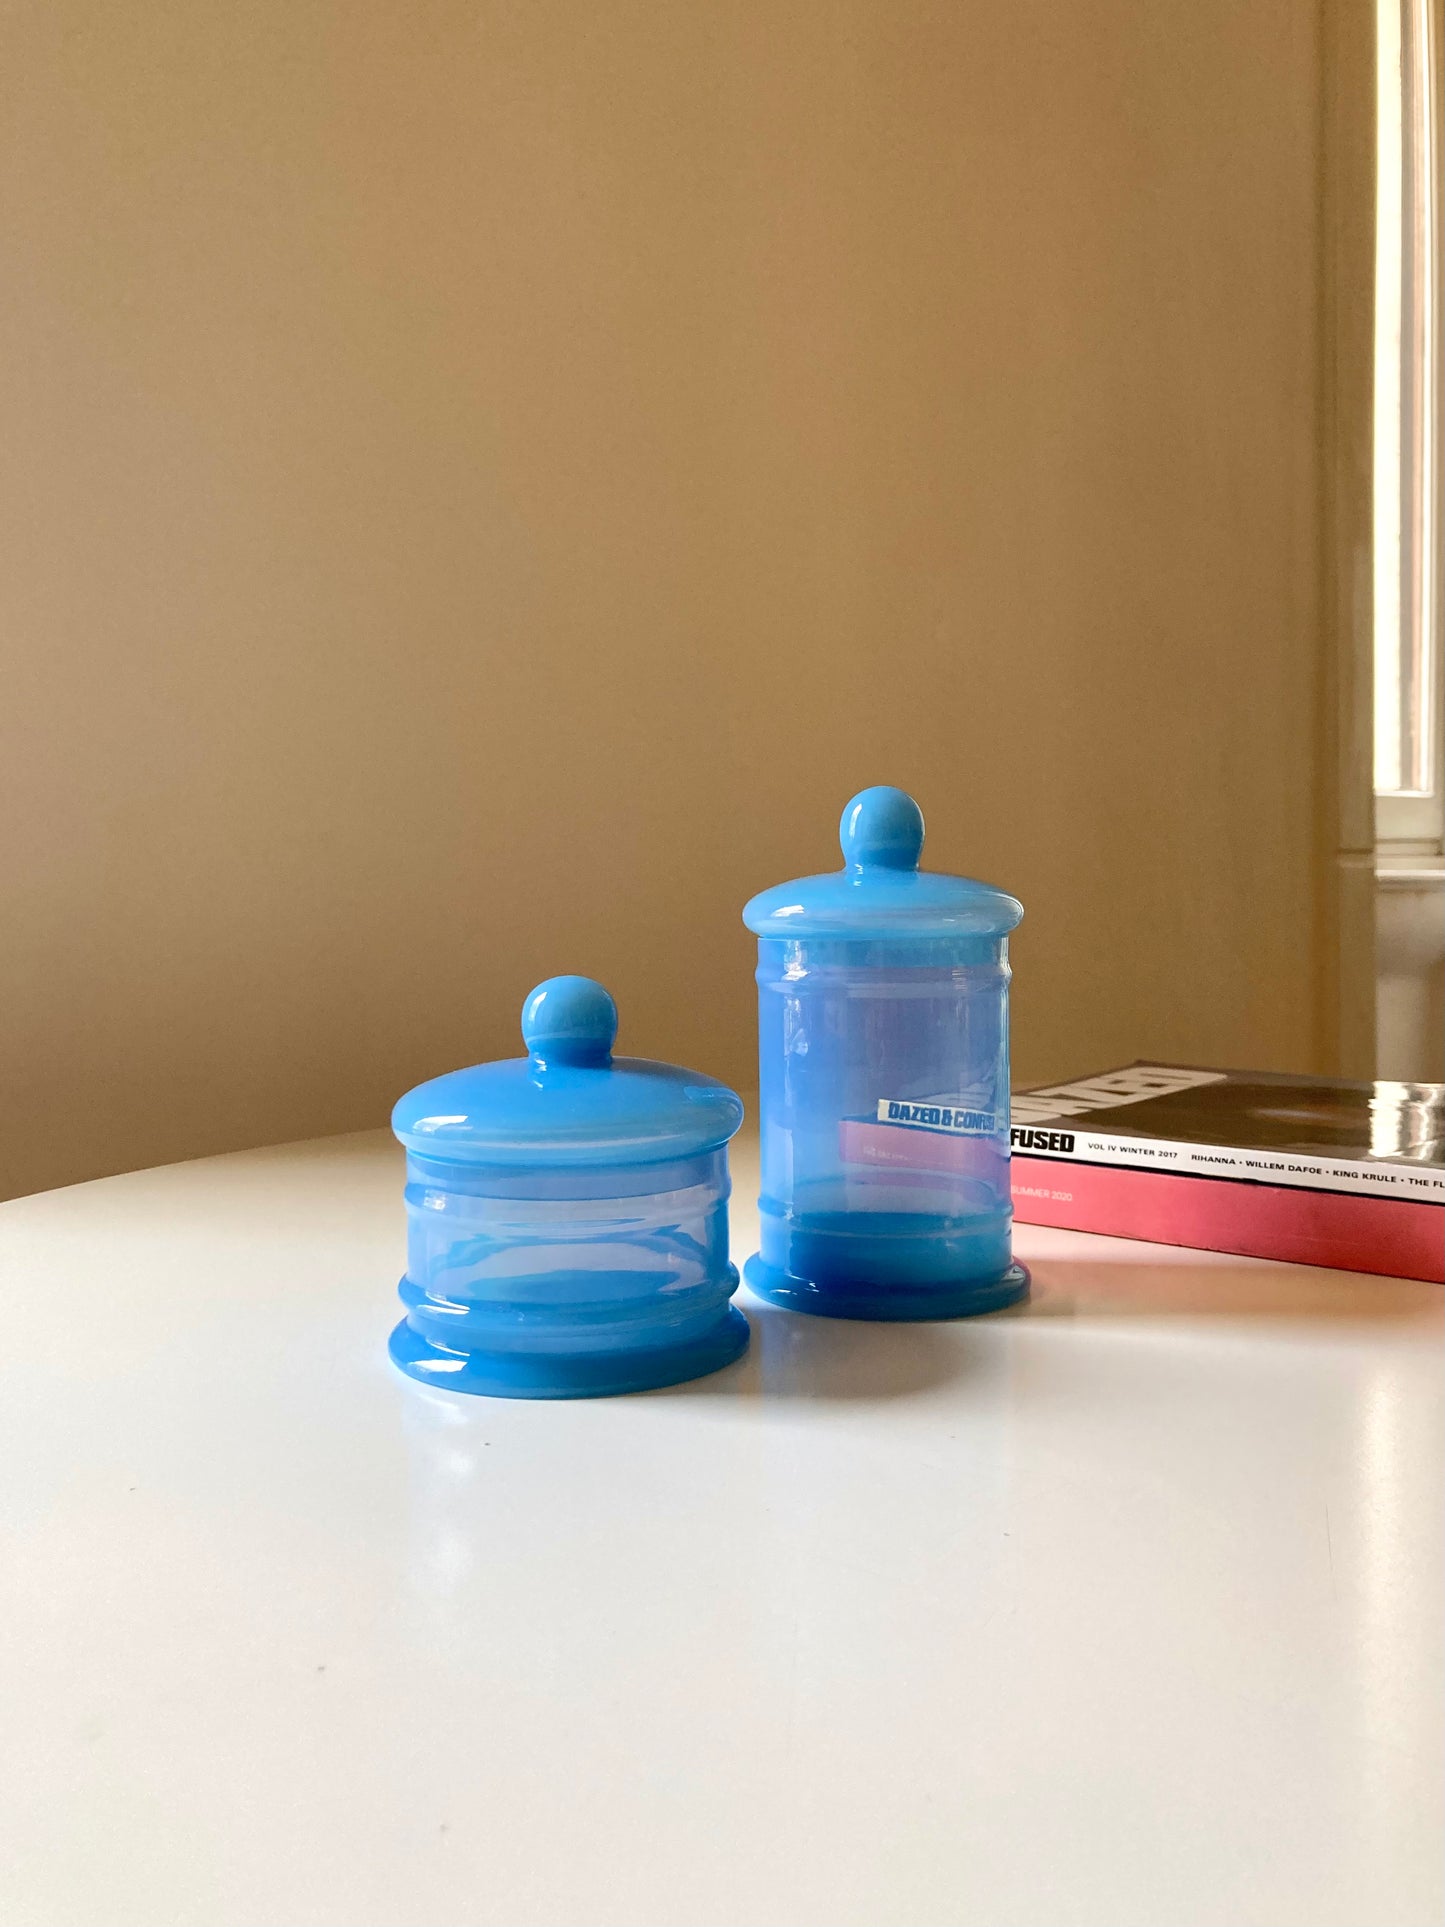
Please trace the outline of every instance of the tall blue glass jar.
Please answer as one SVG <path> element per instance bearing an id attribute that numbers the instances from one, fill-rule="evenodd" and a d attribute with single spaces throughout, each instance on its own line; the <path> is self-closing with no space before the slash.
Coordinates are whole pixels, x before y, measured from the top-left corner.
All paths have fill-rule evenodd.
<path id="1" fill-rule="evenodd" d="M 1027 1292 L 1028 1272 L 1012 1260 L 1009 1158 L 1008 936 L 1024 914 L 1016 898 L 970 879 L 919 871 L 925 824 L 917 804 L 901 790 L 878 786 L 851 799 L 841 821 L 843 870 L 775 886 L 749 901 L 743 919 L 758 938 L 761 1168 L 760 1251 L 745 1268 L 746 1283 L 759 1296 L 792 1309 L 853 1318 L 918 1320 L 974 1314 L 1007 1306 Z"/>
<path id="2" fill-rule="evenodd" d="M 399 1291 L 406 1314 L 391 1335 L 390 1356 L 405 1373 L 426 1383 L 462 1392 L 532 1398 L 599 1396 L 669 1385 L 716 1370 L 741 1355 L 750 1338 L 746 1320 L 730 1301 L 739 1281 L 728 1250 L 729 1143 L 743 1116 L 737 1095 L 712 1078 L 662 1062 L 613 1056 L 618 1012 L 604 987 L 584 977 L 558 977 L 533 989 L 521 1014 L 527 1056 L 460 1069 L 415 1088 L 397 1103 L 391 1123 L 407 1154 L 408 1267 Z"/>

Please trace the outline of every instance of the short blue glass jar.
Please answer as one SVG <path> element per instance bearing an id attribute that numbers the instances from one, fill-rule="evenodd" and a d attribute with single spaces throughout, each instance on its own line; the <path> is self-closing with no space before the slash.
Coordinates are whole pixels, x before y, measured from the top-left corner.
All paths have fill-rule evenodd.
<path id="1" fill-rule="evenodd" d="M 747 1349 L 749 1325 L 730 1301 L 739 1280 L 728 1253 L 729 1144 L 744 1114 L 737 1095 L 713 1079 L 663 1063 L 612 1056 L 618 1013 L 606 989 L 585 977 L 558 977 L 537 986 L 523 1005 L 522 1029 L 529 1056 L 461 1069 L 413 1089 L 394 1108 L 392 1129 L 407 1151 L 408 1268 L 399 1290 L 407 1314 L 391 1335 L 390 1354 L 399 1368 L 420 1381 L 469 1393 L 532 1398 L 598 1397 L 678 1383 L 721 1368 Z"/>
<path id="2" fill-rule="evenodd" d="M 1012 1258 L 1009 1153 L 1008 935 L 1024 914 L 1014 897 L 971 879 L 919 871 L 924 825 L 917 804 L 901 790 L 880 786 L 853 797 L 842 817 L 843 870 L 779 885 L 751 899 L 743 914 L 758 943 L 761 1168 L 760 1251 L 744 1270 L 751 1291 L 791 1309 L 855 1318 L 902 1320 L 952 1317 L 1000 1309 L 1025 1295 L 1029 1276 Z"/>

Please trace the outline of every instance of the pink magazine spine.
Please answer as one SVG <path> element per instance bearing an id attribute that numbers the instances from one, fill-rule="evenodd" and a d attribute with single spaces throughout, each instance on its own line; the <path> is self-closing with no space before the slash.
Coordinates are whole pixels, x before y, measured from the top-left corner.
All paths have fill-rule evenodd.
<path id="1" fill-rule="evenodd" d="M 1445 1205 L 1406 1199 L 1390 1199 L 1042 1158 L 1014 1152 L 1011 1183 L 1015 1219 L 1022 1222 L 1219 1252 L 1445 1283 Z"/>

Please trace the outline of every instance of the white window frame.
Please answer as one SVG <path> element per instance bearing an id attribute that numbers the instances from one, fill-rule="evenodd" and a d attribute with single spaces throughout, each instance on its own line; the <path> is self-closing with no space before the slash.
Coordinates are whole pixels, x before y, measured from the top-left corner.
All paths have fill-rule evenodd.
<path id="1" fill-rule="evenodd" d="M 1441 269 L 1442 225 L 1441 0 L 1377 0 L 1377 202 L 1374 457 L 1375 822 L 1381 871 L 1440 857 L 1445 847 L 1445 641 L 1442 635 L 1445 522 L 1442 518 Z M 1419 747 L 1412 763 L 1407 753 L 1411 735 Z"/>

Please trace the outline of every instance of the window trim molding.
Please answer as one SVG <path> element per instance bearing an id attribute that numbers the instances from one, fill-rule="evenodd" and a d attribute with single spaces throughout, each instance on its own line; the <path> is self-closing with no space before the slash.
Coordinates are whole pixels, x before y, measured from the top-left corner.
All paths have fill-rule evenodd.
<path id="1" fill-rule="evenodd" d="M 1440 470 L 1445 421 L 1442 416 L 1441 327 L 1442 197 L 1437 170 L 1445 149 L 1439 64 L 1445 33 L 1440 0 L 1399 0 L 1402 79 L 1407 97 L 1401 119 L 1407 136 L 1422 105 L 1428 132 L 1422 168 L 1407 167 L 1402 182 L 1401 272 L 1413 261 L 1415 273 L 1401 306 L 1402 328 L 1400 390 L 1411 438 L 1408 468 L 1416 479 L 1413 489 L 1401 488 L 1402 502 L 1424 496 L 1422 522 L 1411 518 L 1400 527 L 1401 615 L 1413 626 L 1428 625 L 1431 685 L 1426 694 L 1428 735 L 1426 749 L 1428 784 L 1423 788 L 1375 793 L 1376 840 L 1382 859 L 1391 854 L 1431 855 L 1445 850 L 1445 745 L 1441 711 L 1445 704 L 1445 594 L 1441 566 L 1445 524 Z M 1422 177 L 1429 200 L 1429 231 L 1423 275 L 1418 254 L 1418 190 Z M 1424 364 L 1425 405 L 1431 418 L 1424 422 L 1406 402 L 1416 391 L 1417 352 Z M 1422 578 L 1415 581 L 1412 559 L 1418 549 Z"/>
<path id="2" fill-rule="evenodd" d="M 1321 12 L 1319 166 L 1319 593 L 1321 673 L 1317 747 L 1320 792 L 1316 940 L 1316 1058 L 1321 1070 L 1362 1080 L 1374 1077 L 1376 1027 L 1374 737 L 1373 720 L 1373 324 L 1375 289 L 1376 86 L 1376 10 L 1355 0 L 1324 0 Z"/>

